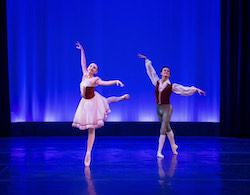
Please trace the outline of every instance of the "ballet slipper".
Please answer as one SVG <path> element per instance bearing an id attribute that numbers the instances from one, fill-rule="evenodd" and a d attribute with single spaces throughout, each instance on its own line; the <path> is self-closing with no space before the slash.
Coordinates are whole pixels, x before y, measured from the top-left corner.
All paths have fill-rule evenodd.
<path id="1" fill-rule="evenodd" d="M 119 100 L 126 100 L 130 98 L 130 95 L 129 94 L 125 94 L 119 98 L 121 99 Z"/>
<path id="2" fill-rule="evenodd" d="M 90 152 L 87 152 L 85 156 L 85 158 L 84 163 L 86 167 L 89 167 L 90 166 L 91 158 Z"/>
<path id="3" fill-rule="evenodd" d="M 174 135 L 173 131 L 169 131 L 171 132 L 167 132 L 167 134 L 171 147 L 172 151 L 174 155 L 178 155 L 178 152 L 176 151 L 178 147 L 175 143 L 174 136 Z"/>
<path id="4" fill-rule="evenodd" d="M 176 151 L 178 147 L 179 146 L 175 144 L 175 145 L 172 146 L 171 144 L 171 148 L 174 155 L 178 155 L 178 152 Z"/>
<path id="5" fill-rule="evenodd" d="M 160 152 L 157 152 L 157 157 L 160 158 L 164 158 L 164 154 L 163 156 Z"/>
<path id="6" fill-rule="evenodd" d="M 157 157 L 162 158 L 164 158 L 164 155 L 162 155 L 162 151 L 165 141 L 166 135 L 160 135 L 159 140 L 158 149 L 157 153 Z"/>

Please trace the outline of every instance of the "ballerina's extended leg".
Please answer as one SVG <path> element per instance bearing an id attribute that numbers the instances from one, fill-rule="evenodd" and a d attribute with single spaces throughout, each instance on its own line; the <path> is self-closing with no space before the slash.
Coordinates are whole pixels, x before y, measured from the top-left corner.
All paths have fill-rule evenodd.
<path id="1" fill-rule="evenodd" d="M 88 130 L 88 134 L 87 147 L 87 151 L 86 153 L 84 162 L 85 166 L 89 166 L 91 161 L 91 153 L 93 145 L 95 138 L 95 129 L 91 128 Z"/>
<path id="2" fill-rule="evenodd" d="M 129 99 L 130 97 L 130 95 L 129 94 L 125 94 L 122 96 L 118 97 L 114 96 L 107 98 L 107 100 L 109 104 L 112 103 L 120 101 Z"/>

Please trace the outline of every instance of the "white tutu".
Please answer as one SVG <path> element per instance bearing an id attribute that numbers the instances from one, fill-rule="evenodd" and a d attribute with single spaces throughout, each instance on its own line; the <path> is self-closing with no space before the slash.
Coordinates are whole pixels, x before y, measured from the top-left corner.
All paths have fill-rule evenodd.
<path id="1" fill-rule="evenodd" d="M 94 97 L 90 99 L 86 99 L 82 98 L 77 108 L 72 125 L 73 127 L 77 127 L 81 130 L 83 130 L 91 128 L 99 128 L 103 126 L 104 124 L 104 120 L 106 120 L 107 116 L 107 114 L 111 112 L 109 105 L 105 97 L 101 96 L 98 92 L 94 91 L 95 95 Z"/>

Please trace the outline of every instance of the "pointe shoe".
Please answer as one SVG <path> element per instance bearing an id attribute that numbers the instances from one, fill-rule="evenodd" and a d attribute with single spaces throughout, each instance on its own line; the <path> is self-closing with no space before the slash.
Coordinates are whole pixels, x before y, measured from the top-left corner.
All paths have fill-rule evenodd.
<path id="1" fill-rule="evenodd" d="M 91 166 L 90 165 L 91 158 L 90 153 L 91 152 L 87 152 L 85 156 L 84 165 L 87 167 Z"/>
<path id="2" fill-rule="evenodd" d="M 171 147 L 172 151 L 174 155 L 178 155 L 178 152 L 176 151 L 178 147 L 178 145 L 174 145 L 172 146 Z"/>
<path id="3" fill-rule="evenodd" d="M 130 95 L 128 94 L 123 94 L 125 95 L 121 96 L 121 100 L 126 100 L 130 98 Z"/>
<path id="4" fill-rule="evenodd" d="M 157 152 L 157 157 L 160 158 L 164 158 L 164 155 L 160 154 L 162 153 Z"/>

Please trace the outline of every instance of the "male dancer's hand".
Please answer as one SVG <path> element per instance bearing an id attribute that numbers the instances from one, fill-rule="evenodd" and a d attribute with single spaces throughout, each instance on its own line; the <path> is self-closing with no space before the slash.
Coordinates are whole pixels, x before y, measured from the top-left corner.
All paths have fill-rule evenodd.
<path id="1" fill-rule="evenodd" d="M 145 59 L 146 61 L 147 57 L 139 53 L 138 52 L 138 57 L 142 59 Z"/>
<path id="2" fill-rule="evenodd" d="M 197 87 L 197 91 L 199 94 L 200 95 L 204 94 L 202 95 L 206 96 L 206 92 L 203 91 L 198 88 Z"/>

